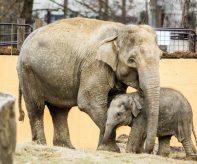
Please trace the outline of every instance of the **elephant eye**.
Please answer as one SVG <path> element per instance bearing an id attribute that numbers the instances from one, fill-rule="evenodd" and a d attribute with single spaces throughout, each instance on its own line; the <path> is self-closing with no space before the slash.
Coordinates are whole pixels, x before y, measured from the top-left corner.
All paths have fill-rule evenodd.
<path id="1" fill-rule="evenodd" d="M 118 112 L 117 115 L 118 117 L 122 115 L 122 112 Z"/>
<path id="2" fill-rule="evenodd" d="M 135 59 L 132 57 L 131 56 L 128 60 L 129 63 L 131 63 L 135 62 Z"/>

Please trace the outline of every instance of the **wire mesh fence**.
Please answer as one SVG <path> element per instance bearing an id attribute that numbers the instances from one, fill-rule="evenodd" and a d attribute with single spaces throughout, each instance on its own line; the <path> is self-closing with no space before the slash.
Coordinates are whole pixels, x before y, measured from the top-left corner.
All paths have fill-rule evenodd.
<path id="1" fill-rule="evenodd" d="M 187 52 L 187 51 L 195 53 L 196 51 L 196 47 L 197 37 L 195 31 L 191 30 L 192 29 L 174 28 L 156 28 L 157 37 L 157 41 L 160 48 L 164 51 L 170 53 L 177 52 Z M 27 24 L 23 24 L 5 23 L 0 23 L 0 48 L 7 48 L 11 50 L 10 54 L 12 54 L 13 50 L 13 49 L 17 49 L 17 45 L 19 44 L 21 37 L 24 42 L 24 40 L 33 30 L 32 26 Z"/>
<path id="2" fill-rule="evenodd" d="M 0 48 L 5 48 L 9 50 L 10 50 L 10 54 L 12 54 L 13 49 L 17 49 L 18 45 L 20 41 L 20 40 L 24 40 L 33 30 L 33 29 L 30 25 L 26 24 L 7 23 L 0 23 Z"/>
<path id="3" fill-rule="evenodd" d="M 157 36 L 157 40 L 158 44 L 163 51 L 171 53 L 179 51 L 185 52 L 188 51 L 196 53 L 196 39 L 197 37 L 195 31 L 191 30 L 192 29 L 174 28 L 157 28 L 156 30 Z"/>

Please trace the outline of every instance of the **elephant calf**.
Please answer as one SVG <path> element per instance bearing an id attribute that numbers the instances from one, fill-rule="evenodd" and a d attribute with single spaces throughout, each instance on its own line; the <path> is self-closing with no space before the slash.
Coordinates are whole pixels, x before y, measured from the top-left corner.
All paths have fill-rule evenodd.
<path id="1" fill-rule="evenodd" d="M 158 155 L 169 156 L 170 150 L 170 140 L 173 135 L 181 142 L 185 150 L 187 156 L 194 156 L 196 159 L 197 152 L 195 147 L 192 142 L 191 137 L 192 130 L 196 141 L 196 135 L 193 127 L 192 110 L 190 105 L 186 98 L 179 92 L 172 89 L 166 88 L 161 88 L 160 99 L 159 119 L 158 124 L 157 135 L 159 142 L 159 146 Z M 129 138 L 126 149 L 127 152 L 141 153 L 143 151 L 143 147 L 146 136 L 147 117 L 145 108 L 144 99 L 140 96 L 138 92 L 128 94 L 123 94 L 115 97 L 112 101 L 108 110 L 107 117 L 106 128 L 103 143 L 107 142 L 109 138 L 111 132 L 118 127 L 124 125 L 129 125 L 132 127 L 132 131 L 129 136 Z"/>

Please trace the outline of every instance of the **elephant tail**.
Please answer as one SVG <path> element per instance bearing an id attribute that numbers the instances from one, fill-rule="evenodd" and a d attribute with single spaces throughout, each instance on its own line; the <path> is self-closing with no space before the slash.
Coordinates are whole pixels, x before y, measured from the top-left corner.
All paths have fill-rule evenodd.
<path id="1" fill-rule="evenodd" d="M 19 121 L 24 121 L 25 114 L 23 110 L 22 109 L 22 91 L 20 87 L 20 84 L 19 86 L 19 94 L 18 101 L 19 115 Z"/>
<path id="2" fill-rule="evenodd" d="M 196 145 L 197 147 L 197 138 L 194 128 L 193 120 L 192 122 L 192 131 L 195 139 Z"/>

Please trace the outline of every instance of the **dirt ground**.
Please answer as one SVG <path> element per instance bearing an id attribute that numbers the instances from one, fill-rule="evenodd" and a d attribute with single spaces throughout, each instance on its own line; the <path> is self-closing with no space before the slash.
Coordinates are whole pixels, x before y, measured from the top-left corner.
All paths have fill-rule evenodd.
<path id="1" fill-rule="evenodd" d="M 19 55 L 19 50 L 17 48 L 9 47 L 0 47 L 0 55 Z"/>
<path id="2" fill-rule="evenodd" d="M 34 143 L 23 143 L 25 144 L 21 144 L 17 145 L 14 163 L 19 164 L 26 163 L 30 164 L 43 163 L 50 163 L 54 164 L 59 163 L 64 163 L 89 164 L 93 163 L 104 164 L 127 164 L 129 163 L 134 164 L 138 163 L 143 164 L 159 164 L 157 163 L 164 164 L 172 163 L 175 164 L 188 164 L 197 163 L 197 161 L 191 161 L 184 160 L 184 156 L 185 156 L 182 152 L 177 153 L 173 153 L 173 155 L 169 158 L 165 158 L 158 156 L 154 155 L 142 154 L 117 153 L 101 151 L 85 150 L 76 150 L 59 147 L 45 146 L 38 145 Z M 180 158 L 183 160 L 175 159 L 171 159 L 174 158 Z"/>
<path id="3" fill-rule="evenodd" d="M 177 51 L 172 53 L 163 52 L 162 58 L 171 59 L 169 58 L 173 59 L 188 58 L 197 58 L 197 53 L 193 53 L 189 51 L 184 51 L 186 52 L 181 51 Z"/>

